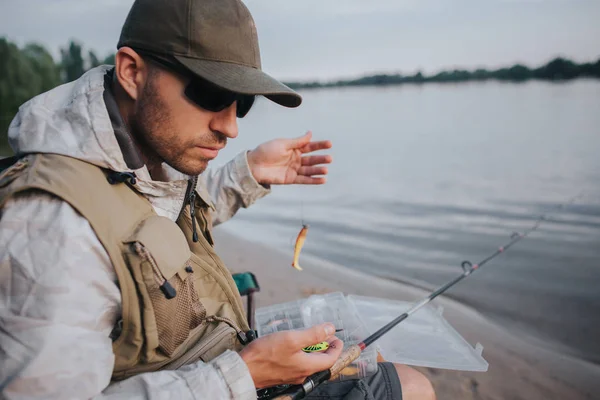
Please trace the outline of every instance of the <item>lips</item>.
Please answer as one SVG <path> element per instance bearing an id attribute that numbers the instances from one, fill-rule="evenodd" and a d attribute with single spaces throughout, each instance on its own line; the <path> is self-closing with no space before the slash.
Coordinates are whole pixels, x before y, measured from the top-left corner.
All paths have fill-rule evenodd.
<path id="1" fill-rule="evenodd" d="M 197 146 L 198 149 L 203 153 L 204 157 L 211 159 L 216 158 L 218 154 L 218 152 L 224 147 L 215 147 L 201 146 Z"/>
<path id="2" fill-rule="evenodd" d="M 224 148 L 222 146 L 216 147 L 218 146 L 196 146 L 203 149 L 213 150 L 215 151 L 219 151 Z"/>

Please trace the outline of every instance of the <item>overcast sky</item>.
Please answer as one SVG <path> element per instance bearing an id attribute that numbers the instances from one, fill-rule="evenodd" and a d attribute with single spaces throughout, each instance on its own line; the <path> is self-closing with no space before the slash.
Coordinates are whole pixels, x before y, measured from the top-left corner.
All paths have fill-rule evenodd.
<path id="1" fill-rule="evenodd" d="M 457 67 L 473 68 L 481 66 L 495 67 L 519 62 L 534 66 L 560 55 L 580 61 L 597 60 L 600 56 L 600 0 L 295 0 L 245 0 L 257 24 L 264 70 L 281 79 L 320 80 L 341 77 L 354 77 L 373 72 L 393 72 L 412 73 L 419 69 L 428 72 Z M 0 34 L 20 44 L 30 41 L 42 42 L 56 55 L 60 47 L 74 37 L 103 57 L 114 51 L 121 27 L 133 0 L 0 0 Z"/>

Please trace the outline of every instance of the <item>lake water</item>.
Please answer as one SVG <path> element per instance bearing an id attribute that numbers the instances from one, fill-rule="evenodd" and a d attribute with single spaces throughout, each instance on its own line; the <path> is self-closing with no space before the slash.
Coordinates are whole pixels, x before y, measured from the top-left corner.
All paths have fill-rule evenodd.
<path id="1" fill-rule="evenodd" d="M 507 242 L 512 231 L 525 231 L 544 210 L 555 207 L 583 191 L 585 196 L 558 212 L 531 235 L 447 293 L 519 335 L 535 339 L 550 347 L 600 363 L 600 178 L 600 81 L 581 80 L 565 83 L 530 82 L 521 85 L 496 82 L 413 86 L 347 88 L 303 91 L 304 103 L 298 110 L 284 109 L 262 99 L 240 124 L 240 137 L 231 141 L 214 164 L 221 164 L 242 150 L 277 137 L 294 137 L 313 129 L 315 139 L 331 139 L 333 160 L 327 185 L 315 187 L 299 186 L 277 187 L 266 197 L 221 228 L 290 253 L 303 219 L 310 227 L 304 251 L 315 257 L 377 275 L 433 288 L 461 272 L 460 263 L 464 260 L 479 261 Z"/>

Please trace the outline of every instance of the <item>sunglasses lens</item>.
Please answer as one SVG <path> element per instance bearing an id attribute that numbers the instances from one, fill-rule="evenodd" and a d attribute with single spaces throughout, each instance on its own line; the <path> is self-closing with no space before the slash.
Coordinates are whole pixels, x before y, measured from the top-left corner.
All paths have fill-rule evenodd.
<path id="1" fill-rule="evenodd" d="M 255 100 L 255 96 L 253 95 L 240 95 L 242 96 L 238 96 L 237 103 L 237 110 L 236 114 L 238 118 L 242 118 L 245 117 L 250 110 Z"/>
<path id="2" fill-rule="evenodd" d="M 196 81 L 192 81 L 185 89 L 185 94 L 188 98 L 190 100 L 202 108 L 212 112 L 218 112 L 230 106 L 236 99 L 236 94 L 231 92 L 226 91 L 219 88 Z"/>
<path id="3" fill-rule="evenodd" d="M 185 94 L 188 99 L 203 109 L 213 112 L 219 112 L 229 107 L 237 100 L 237 107 L 236 114 L 238 118 L 242 118 L 248 113 L 254 102 L 255 96 L 251 95 L 239 95 L 233 92 L 227 91 L 206 83 L 199 81 L 192 81 L 185 89 Z"/>

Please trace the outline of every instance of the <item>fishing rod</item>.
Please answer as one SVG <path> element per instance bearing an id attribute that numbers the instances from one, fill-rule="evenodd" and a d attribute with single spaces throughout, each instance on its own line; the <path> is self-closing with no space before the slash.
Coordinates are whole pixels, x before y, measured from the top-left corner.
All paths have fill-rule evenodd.
<path id="1" fill-rule="evenodd" d="M 335 380 L 344 368 L 345 368 L 358 358 L 362 352 L 366 348 L 410 316 L 426 305 L 438 296 L 442 294 L 462 280 L 467 277 L 487 263 L 507 250 L 512 246 L 526 237 L 532 232 L 538 229 L 542 222 L 546 220 L 549 214 L 548 212 L 541 215 L 536 221 L 532 227 L 522 233 L 513 232 L 510 237 L 511 240 L 503 246 L 499 247 L 494 253 L 476 264 L 473 264 L 469 261 L 464 261 L 461 265 L 463 273 L 435 290 L 424 299 L 414 304 L 411 308 L 383 327 L 359 343 L 351 346 L 343 351 L 341 355 L 335 363 L 330 369 L 318 372 L 308 377 L 303 384 L 291 386 L 283 391 L 275 394 L 274 400 L 297 400 L 302 399 L 315 389 L 319 385 L 329 380 Z M 556 207 L 556 212 L 561 209 L 571 204 L 582 195 L 581 194 L 572 198 L 571 200 Z"/>

